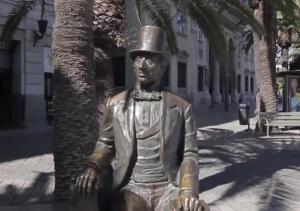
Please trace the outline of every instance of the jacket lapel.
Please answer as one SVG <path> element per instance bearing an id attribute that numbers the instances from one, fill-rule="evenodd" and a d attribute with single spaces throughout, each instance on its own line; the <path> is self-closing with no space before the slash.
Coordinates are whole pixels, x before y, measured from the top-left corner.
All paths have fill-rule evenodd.
<path id="1" fill-rule="evenodd" d="M 166 126 L 167 114 L 167 93 L 162 91 L 162 109 L 161 126 L 161 141 L 160 156 L 161 160 L 163 160 L 164 150 L 165 145 L 166 141 L 166 134 L 167 130 Z"/>
<path id="2" fill-rule="evenodd" d="M 119 120 L 125 140 L 123 141 L 128 142 L 125 144 L 128 144 L 129 150 L 132 150 L 134 145 L 133 143 L 135 131 L 134 116 L 134 100 L 131 98 L 129 98 L 127 107 L 124 111 L 120 112 L 118 112 L 119 116 Z M 119 108 L 119 109 L 123 109 L 123 108 L 124 105 Z"/>
<path id="3" fill-rule="evenodd" d="M 174 132 L 176 129 L 179 122 L 180 116 L 180 112 L 181 114 L 180 108 L 172 99 L 166 91 L 163 96 L 163 108 L 162 123 L 162 127 L 164 144 L 165 146 L 168 142 L 170 137 Z"/>

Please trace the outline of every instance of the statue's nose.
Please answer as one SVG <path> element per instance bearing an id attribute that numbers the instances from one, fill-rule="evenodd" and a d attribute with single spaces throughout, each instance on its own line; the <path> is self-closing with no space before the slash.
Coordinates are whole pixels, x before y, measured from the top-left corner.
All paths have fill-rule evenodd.
<path id="1" fill-rule="evenodd" d="M 145 69 L 145 63 L 146 65 L 145 60 L 145 58 L 143 58 L 140 63 L 139 66 L 139 68 L 143 69 L 144 67 Z"/>

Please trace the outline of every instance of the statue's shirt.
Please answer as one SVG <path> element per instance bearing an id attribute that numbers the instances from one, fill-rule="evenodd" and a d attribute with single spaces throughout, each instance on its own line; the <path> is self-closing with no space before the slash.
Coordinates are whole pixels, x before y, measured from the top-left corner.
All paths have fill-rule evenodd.
<path id="1" fill-rule="evenodd" d="M 136 133 L 137 155 L 137 160 L 132 172 L 131 180 L 138 183 L 154 183 L 167 182 L 168 180 L 162 161 L 160 160 L 161 134 L 160 128 L 161 130 L 162 106 L 162 100 L 158 101 L 135 101 L 135 129 Z"/>

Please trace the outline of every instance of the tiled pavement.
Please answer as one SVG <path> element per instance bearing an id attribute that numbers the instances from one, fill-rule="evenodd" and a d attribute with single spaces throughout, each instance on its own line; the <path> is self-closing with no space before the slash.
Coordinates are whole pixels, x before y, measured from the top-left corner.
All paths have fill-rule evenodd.
<path id="1" fill-rule="evenodd" d="M 29 130 L 20 129 L 16 130 L 0 131 L 0 211 L 4 210 L 4 206 L 20 205 L 30 203 L 42 203 L 51 202 L 54 188 L 54 171 L 52 149 L 51 143 L 52 137 L 52 129 L 49 127 L 43 127 L 35 130 L 27 129 Z"/>
<path id="2" fill-rule="evenodd" d="M 277 135 L 270 138 L 260 137 L 256 135 L 245 132 L 241 132 L 236 134 L 231 134 L 227 131 L 209 129 L 209 135 L 213 131 L 217 133 L 214 138 L 200 142 L 200 184 L 201 196 L 206 202 L 210 204 L 212 210 L 223 211 L 300 211 L 300 138 L 298 134 L 288 135 Z M 207 129 L 200 132 L 205 133 Z"/>
<path id="3" fill-rule="evenodd" d="M 244 131 L 248 126 L 239 126 L 237 119 L 237 113 L 235 109 L 228 113 L 224 113 L 221 107 L 211 109 L 205 108 L 193 110 L 197 117 L 199 126 L 198 133 L 200 149 L 200 197 L 209 203 L 212 211 L 300 211 L 300 135 L 296 133 L 278 133 L 269 138 Z M 70 210 L 63 205 L 51 203 L 54 186 L 53 161 L 51 141 L 52 137 L 52 129 L 48 127 L 41 127 L 37 129 L 6 131 L 0 131 L 0 211 L 35 211 L 39 210 L 48 211 L 52 210 L 59 211 Z"/>

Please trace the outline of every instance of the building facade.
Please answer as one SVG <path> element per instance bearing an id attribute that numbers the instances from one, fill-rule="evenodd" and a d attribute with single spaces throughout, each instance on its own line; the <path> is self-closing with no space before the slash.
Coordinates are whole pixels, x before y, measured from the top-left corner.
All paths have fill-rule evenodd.
<path id="1" fill-rule="evenodd" d="M 254 58 L 253 50 L 245 51 L 243 40 L 244 29 L 238 25 L 239 20 L 229 14 L 222 14 L 227 23 L 224 30 L 230 51 L 227 61 L 223 63 L 218 62 L 214 57 L 210 49 L 209 44 L 201 29 L 185 12 L 182 8 L 175 8 L 166 0 L 165 5 L 173 18 L 173 24 L 176 31 L 179 51 L 176 55 L 168 55 L 168 66 L 162 81 L 166 88 L 190 100 L 195 106 L 202 104 L 223 103 L 228 94 L 230 103 L 236 103 L 242 92 L 247 101 L 253 101 L 255 96 Z M 52 72 L 50 56 L 54 18 L 53 0 L 46 0 L 45 11 L 42 19 L 49 21 L 43 38 L 39 37 L 39 29 L 37 21 L 41 19 L 41 5 L 34 9 L 19 25 L 14 35 L 12 44 L 9 50 L 0 46 L 0 129 L 19 126 L 32 127 L 46 124 L 47 105 L 52 96 Z M 114 83 L 118 90 L 134 86 L 135 77 L 132 70 L 132 62 L 128 53 L 134 45 L 125 49 L 116 49 L 113 55 Z M 151 20 L 144 18 L 140 24 L 135 11 L 134 1 L 125 1 L 127 24 L 127 30 L 130 39 L 134 40 L 134 36 L 141 25 L 151 24 Z M 0 0 L 0 32 L 2 32 L 4 24 L 17 0 Z M 168 52 L 167 44 L 164 49 Z"/>
<path id="2" fill-rule="evenodd" d="M 0 129 L 4 128 L 19 127 L 32 127 L 36 125 L 46 124 L 46 104 L 47 92 L 50 96 L 51 88 L 51 74 L 46 74 L 51 71 L 51 58 L 50 56 L 52 28 L 54 20 L 53 0 L 46 0 L 45 9 L 42 19 L 48 22 L 45 34 L 41 37 L 37 21 L 41 19 L 41 5 L 28 14 L 26 18 L 20 23 L 12 38 L 12 45 L 8 48 L 0 47 Z M 2 33 L 3 27 L 13 7 L 17 1 L 15 0 L 0 0 L 0 32 Z"/>

